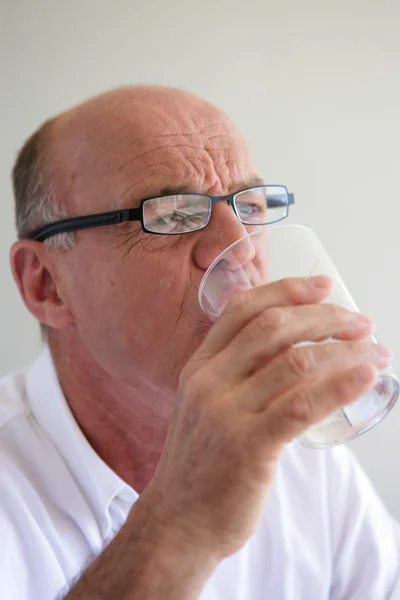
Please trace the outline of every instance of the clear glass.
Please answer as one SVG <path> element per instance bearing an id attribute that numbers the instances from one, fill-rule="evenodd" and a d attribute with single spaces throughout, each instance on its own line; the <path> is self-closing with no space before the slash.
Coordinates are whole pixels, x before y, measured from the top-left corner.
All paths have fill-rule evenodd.
<path id="1" fill-rule="evenodd" d="M 175 194 L 177 195 L 166 196 L 150 199 L 145 201 L 143 207 L 143 217 L 144 225 L 147 230 L 155 233 L 170 234 L 184 233 L 190 231 L 195 231 L 204 227 L 208 222 L 211 211 L 211 199 L 206 196 L 198 194 Z"/>
<path id="2" fill-rule="evenodd" d="M 283 219 L 288 215 L 289 203 L 289 196 L 285 186 L 269 185 L 267 186 L 259 186 L 223 197 L 212 197 L 207 195 L 186 193 L 157 197 L 146 200 L 143 204 L 143 220 L 145 228 L 150 232 L 164 234 L 175 234 L 192 232 L 201 229 L 207 225 L 211 214 L 212 206 L 217 200 L 228 200 L 233 203 L 237 217 L 243 223 L 247 225 L 255 224 L 260 225 L 276 222 Z"/>
<path id="3" fill-rule="evenodd" d="M 263 228 L 250 233 L 230 246 L 217 257 L 207 270 L 201 282 L 199 290 L 199 301 L 202 308 L 213 320 L 220 315 L 228 301 L 235 293 L 270 282 L 290 277 L 303 277 L 324 274 L 330 277 L 334 283 L 333 291 L 325 302 L 338 304 L 352 311 L 359 311 L 355 303 L 339 275 L 327 252 L 313 231 L 305 227 L 293 225 L 286 225 L 270 228 Z M 342 408 L 323 421 L 311 427 L 299 438 L 302 444 L 311 448 L 321 448 L 333 446 L 346 442 L 363 434 L 382 420 L 395 404 L 399 395 L 399 382 L 391 366 L 381 371 L 378 383 L 362 397 Z M 333 339 L 321 343 L 336 343 Z"/>
<path id="4" fill-rule="evenodd" d="M 285 186 L 273 185 L 259 186 L 238 193 L 234 195 L 234 201 L 235 209 L 240 221 L 244 224 L 248 225 L 257 224 L 267 224 L 274 223 L 283 219 L 288 216 L 289 199 L 287 190 Z"/>

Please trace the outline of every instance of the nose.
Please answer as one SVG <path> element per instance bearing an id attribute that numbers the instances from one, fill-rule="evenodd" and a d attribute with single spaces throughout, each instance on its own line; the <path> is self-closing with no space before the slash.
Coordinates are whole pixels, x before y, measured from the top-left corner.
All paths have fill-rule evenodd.
<path id="1" fill-rule="evenodd" d="M 210 221 L 206 228 L 198 232 L 198 238 L 193 250 L 193 259 L 197 267 L 205 271 L 217 257 L 220 253 L 232 244 L 247 235 L 247 231 L 244 225 L 239 221 L 230 205 L 227 202 L 221 201 L 214 205 Z M 225 267 L 232 270 L 253 260 L 255 252 L 254 246 L 249 239 L 247 242 L 239 244 L 229 254 L 229 264 Z"/>

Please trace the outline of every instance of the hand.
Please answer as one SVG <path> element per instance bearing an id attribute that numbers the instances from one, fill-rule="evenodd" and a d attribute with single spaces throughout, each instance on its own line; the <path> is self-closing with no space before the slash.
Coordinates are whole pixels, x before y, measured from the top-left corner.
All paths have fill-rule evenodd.
<path id="1" fill-rule="evenodd" d="M 263 511 L 273 480 L 278 459 L 287 443 L 343 405 L 356 399 L 374 385 L 379 370 L 388 365 L 390 354 L 384 347 L 362 340 L 372 333 L 373 323 L 367 318 L 334 305 L 320 303 L 329 296 L 332 283 L 327 277 L 320 276 L 316 278 L 283 280 L 241 293 L 233 298 L 181 374 L 178 395 L 164 450 L 153 480 L 144 493 L 150 512 L 189 548 L 223 558 L 239 549 L 254 531 Z M 319 342 L 333 337 L 341 343 L 292 347 L 302 341 Z"/>

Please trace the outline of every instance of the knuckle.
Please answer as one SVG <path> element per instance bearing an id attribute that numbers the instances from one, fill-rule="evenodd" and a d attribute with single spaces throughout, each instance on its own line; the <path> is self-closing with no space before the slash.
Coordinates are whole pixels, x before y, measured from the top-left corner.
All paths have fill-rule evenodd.
<path id="1" fill-rule="evenodd" d="M 264 332 L 275 332 L 287 324 L 288 318 L 288 313 L 285 309 L 277 307 L 273 307 L 268 309 L 261 314 L 258 319 L 257 328 Z"/>
<path id="2" fill-rule="evenodd" d="M 332 385 L 333 389 L 333 393 L 336 398 L 340 403 L 344 403 L 354 399 L 357 394 L 357 390 L 360 382 L 357 382 L 355 376 L 351 373 L 344 374 L 342 373 L 340 377 L 336 378 Z"/>
<path id="3" fill-rule="evenodd" d="M 350 341 L 345 344 L 344 351 L 348 357 L 350 356 L 362 362 L 370 357 L 370 344 L 356 341 Z"/>
<path id="4" fill-rule="evenodd" d="M 326 304 L 324 305 L 327 309 L 333 321 L 341 321 L 346 313 L 345 309 L 336 304 Z"/>
<path id="5" fill-rule="evenodd" d="M 316 416 L 314 407 L 310 393 L 310 391 L 305 388 L 301 388 L 292 398 L 287 407 L 286 418 L 291 420 L 306 427 L 315 422 Z"/>
<path id="6" fill-rule="evenodd" d="M 249 290 L 245 290 L 236 294 L 231 298 L 229 300 L 225 308 L 225 312 L 232 313 L 241 313 L 249 310 L 249 306 L 252 301 L 252 297 Z"/>
<path id="7" fill-rule="evenodd" d="M 281 280 L 281 285 L 282 285 L 285 296 L 289 299 L 295 304 L 300 304 L 305 301 L 306 297 L 306 291 L 305 287 L 301 285 L 299 280 L 292 278 L 289 278 Z"/>
<path id="8" fill-rule="evenodd" d="M 295 348 L 287 352 L 286 358 L 287 366 L 298 379 L 305 379 L 310 377 L 315 373 L 316 363 L 314 353 L 311 347 L 303 347 L 299 348 Z"/>

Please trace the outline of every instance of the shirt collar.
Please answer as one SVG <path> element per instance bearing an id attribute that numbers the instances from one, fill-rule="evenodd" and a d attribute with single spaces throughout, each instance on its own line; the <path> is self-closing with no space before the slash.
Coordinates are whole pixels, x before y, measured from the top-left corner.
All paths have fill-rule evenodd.
<path id="1" fill-rule="evenodd" d="M 117 495 L 129 504 L 133 504 L 138 498 L 138 493 L 129 486 L 113 471 L 106 464 L 94 451 L 80 429 L 69 407 L 61 388 L 51 354 L 47 344 L 39 357 L 28 370 L 26 380 L 26 389 L 28 400 L 34 417 L 49 437 L 62 456 L 71 471 L 73 476 L 102 513 L 108 511 L 110 504 Z"/>

